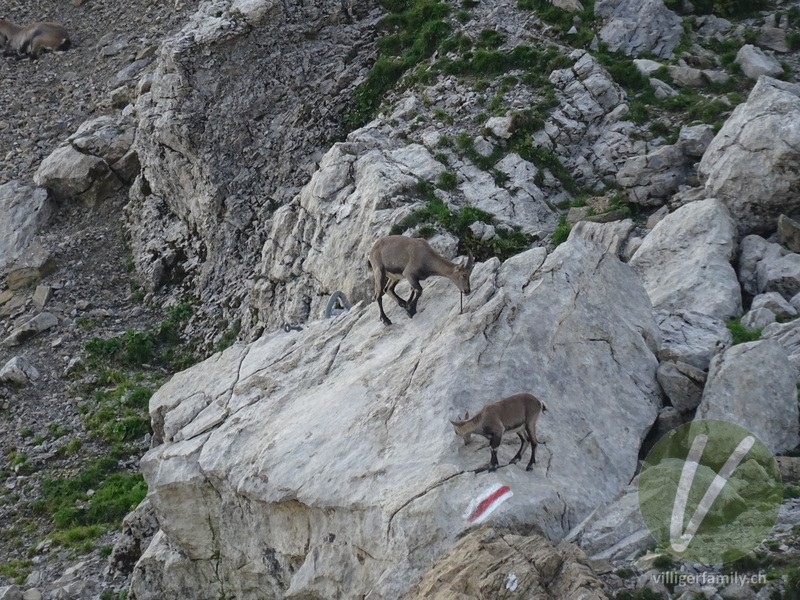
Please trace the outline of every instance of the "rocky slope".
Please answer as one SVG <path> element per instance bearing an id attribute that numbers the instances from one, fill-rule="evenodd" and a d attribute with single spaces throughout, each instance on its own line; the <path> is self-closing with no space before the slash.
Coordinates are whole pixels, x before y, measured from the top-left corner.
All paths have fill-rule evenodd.
<path id="1" fill-rule="evenodd" d="M 593 555 L 623 560 L 652 543 L 640 528 L 598 544 L 591 520 L 607 509 L 615 531 L 635 521 L 616 512 L 642 452 L 657 434 L 700 414 L 742 422 L 779 453 L 797 445 L 797 326 L 790 320 L 800 305 L 796 213 L 800 92 L 789 42 L 798 25 L 788 4 L 741 22 L 676 14 L 660 3 L 598 2 L 595 11 L 554 24 L 544 4 L 467 3 L 450 11 L 429 55 L 422 53 L 368 124 L 352 117 L 377 77 L 370 67 L 380 51 L 384 67 L 402 52 L 407 15 L 388 26 L 379 4 L 236 2 L 79 4 L 40 13 L 16 3 L 6 16 L 16 21 L 61 20 L 74 32 L 76 50 L 30 62 L 7 59 L 0 128 L 6 154 L 0 184 L 17 179 L 0 194 L 15 222 L 5 226 L 3 318 L 3 375 L 5 468 L 2 517 L 19 522 L 8 534 L 5 577 L 53 597 L 111 597 L 127 587 L 133 563 L 132 597 L 240 597 L 399 597 L 415 583 L 432 594 L 424 574 L 472 526 L 460 516 L 472 499 L 492 483 L 505 484 L 516 493 L 491 518 L 525 536 L 533 529 L 556 541 L 569 533 Z M 175 348 L 194 338 L 203 354 L 238 334 L 246 341 L 171 379 L 150 401 L 155 446 L 140 465 L 151 493 L 116 540 L 113 533 L 81 547 L 82 564 L 51 531 L 51 514 L 36 512 L 52 479 L 81 470 L 117 436 L 128 444 L 111 448 L 118 469 L 133 476 L 150 438 L 130 411 L 139 388 L 154 389 L 189 360 L 174 360 Z M 385 330 L 368 301 L 371 278 L 363 257 L 375 238 L 394 228 L 428 235 L 450 257 L 466 247 L 482 253 L 462 315 L 448 281 L 427 282 L 419 315 Z M 446 419 L 520 389 L 541 395 L 549 409 L 540 424 L 544 445 L 534 474 L 509 466 L 490 476 L 480 472 L 486 454 L 458 445 Z M 486 534 L 479 545 L 548 556 L 513 589 L 606 594 L 575 547 L 555 551 L 547 542 Z M 761 340 L 733 347 L 725 318 L 764 328 Z M 334 291 L 343 291 L 355 305 L 345 316 L 320 320 Z M 586 586 L 560 581 L 546 565 L 564 562 Z M 610 60 L 601 41 L 612 48 L 660 60 Z M 574 227 L 569 241 L 552 251 L 563 234 L 567 209 Z M 770 408 L 754 418 L 747 409 L 755 396 Z M 75 500 L 79 512 L 93 505 L 96 489 Z M 131 354 L 145 345 L 146 361 Z"/>

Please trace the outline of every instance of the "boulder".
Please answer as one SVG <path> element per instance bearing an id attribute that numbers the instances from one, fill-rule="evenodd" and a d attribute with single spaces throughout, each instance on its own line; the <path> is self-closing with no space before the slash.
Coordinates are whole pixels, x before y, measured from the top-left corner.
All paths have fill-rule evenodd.
<path id="1" fill-rule="evenodd" d="M 787 253 L 779 244 L 771 243 L 757 235 L 749 235 L 742 239 L 740 246 L 739 267 L 739 278 L 744 291 L 754 296 L 763 292 L 759 279 L 759 273 L 764 271 L 766 265 L 780 260 Z"/>
<path id="2" fill-rule="evenodd" d="M 757 44 L 762 47 L 778 52 L 785 53 L 789 52 L 791 48 L 788 42 L 786 29 L 772 25 L 765 24 L 760 28 L 757 40 Z"/>
<path id="3" fill-rule="evenodd" d="M 631 560 L 642 551 L 653 546 L 656 542 L 642 518 L 638 500 L 638 476 L 631 484 L 627 486 L 609 503 L 597 508 L 569 533 L 564 542 L 577 543 L 592 559 L 615 561 Z"/>
<path id="4" fill-rule="evenodd" d="M 761 76 L 751 91 L 746 102 L 737 106 L 713 140 L 698 166 L 698 175 L 703 183 L 705 196 L 718 198 L 726 204 L 736 224 L 740 236 L 756 233 L 770 233 L 774 231 L 780 214 L 792 215 L 800 212 L 800 196 L 796 192 L 800 183 L 800 127 L 787 127 L 787 123 L 800 123 L 800 85 Z"/>
<path id="5" fill-rule="evenodd" d="M 608 44 L 611 50 L 622 50 L 625 54 L 633 56 L 648 52 L 659 58 L 669 58 L 680 41 L 683 31 L 680 18 L 666 7 L 661 0 L 600 0 L 595 5 L 595 14 L 606 20 L 598 33 L 599 38 Z"/>
<path id="6" fill-rule="evenodd" d="M 723 203 L 714 198 L 684 205 L 660 221 L 646 237 L 629 263 L 641 278 L 656 310 L 700 312 L 719 319 L 727 319 L 741 315 L 741 292 L 736 275 L 730 263 L 733 256 L 736 231 L 735 226 Z"/>
<path id="7" fill-rule="evenodd" d="M 767 339 L 737 345 L 728 349 L 712 361 L 702 401 L 696 415 L 696 419 L 715 419 L 728 421 L 740 425 L 758 436 L 774 454 L 795 448 L 800 440 L 798 425 L 797 374 L 783 347 L 775 340 Z"/>
<path id="8" fill-rule="evenodd" d="M 33 179 L 37 186 L 47 188 L 58 198 L 80 198 L 89 205 L 93 205 L 122 187 L 122 183 L 102 158 L 83 153 L 69 144 L 58 148 L 43 160 Z"/>
<path id="9" fill-rule="evenodd" d="M 736 57 L 736 61 L 741 67 L 745 75 L 753 79 L 757 79 L 762 76 L 777 77 L 783 73 L 783 69 L 774 57 L 766 54 L 759 48 L 750 44 L 746 44 L 738 50 Z"/>
<path id="10" fill-rule="evenodd" d="M 779 343 L 788 355 L 789 360 L 794 367 L 799 381 L 800 379 L 800 320 L 796 320 L 785 323 L 771 323 L 764 328 L 761 335 L 761 339 L 771 339 Z"/>
<path id="11" fill-rule="evenodd" d="M 0 370 L 0 382 L 9 382 L 18 385 L 24 385 L 31 381 L 39 378 L 39 372 L 27 359 L 18 356 L 9 360 Z"/>
<path id="12" fill-rule="evenodd" d="M 600 246 L 604 251 L 615 255 L 621 257 L 627 241 L 635 226 L 634 222 L 629 219 L 619 221 L 615 221 L 611 223 L 596 223 L 588 221 L 579 221 L 570 231 L 570 238 L 579 237 L 592 242 Z"/>
<path id="13" fill-rule="evenodd" d="M 0 238 L 0 272 L 20 257 L 31 242 L 37 231 L 47 223 L 52 213 L 52 206 L 45 189 L 38 188 L 31 188 L 16 180 L 0 185 Z"/>
<path id="14" fill-rule="evenodd" d="M 335 318 L 311 322 L 301 331 L 275 332 L 249 345 L 237 345 L 176 376 L 152 397 L 150 407 L 157 445 L 141 461 L 161 529 L 133 572 L 132 591 L 139 600 L 177 594 L 182 597 L 216 598 L 216 589 L 202 583 L 223 579 L 228 593 L 243 599 L 275 595 L 324 598 L 396 598 L 408 590 L 471 525 L 466 519 L 472 506 L 495 485 L 505 485 L 514 493 L 488 517 L 495 525 L 522 526 L 533 523 L 547 538 L 558 539 L 599 505 L 612 499 L 630 480 L 637 468 L 639 447 L 657 415 L 661 395 L 655 378 L 658 332 L 646 294 L 630 268 L 592 243 L 577 238 L 563 243 L 549 258 L 541 248 L 512 257 L 501 265 L 496 259 L 476 265 L 462 315 L 451 282 L 440 278 L 427 282 L 417 315 L 409 321 L 395 304 L 387 307 L 396 324 L 388 328 L 379 322 L 376 306 L 357 306 Z M 499 450 L 500 470 L 484 473 L 490 454 L 484 442 L 466 447 L 447 420 L 520 390 L 534 392 L 548 407 L 536 427 L 541 443 L 533 473 L 507 464 L 519 441 L 510 435 Z"/>
<path id="15" fill-rule="evenodd" d="M 691 126 L 682 126 L 679 133 L 679 137 L 676 144 L 682 151 L 685 156 L 697 159 L 703 155 L 714 138 L 714 133 L 712 125 L 703 124 Z"/>
<path id="16" fill-rule="evenodd" d="M 50 252 L 35 238 L 21 254 L 9 269 L 6 278 L 6 284 L 10 290 L 16 290 L 34 285 L 40 280 L 55 271 L 57 267 L 56 261 Z"/>
<path id="17" fill-rule="evenodd" d="M 778 243 L 789 251 L 795 253 L 800 252 L 800 223 L 790 218 L 783 214 L 781 214 L 778 219 L 777 231 L 778 237 Z"/>
<path id="18" fill-rule="evenodd" d="M 685 182 L 687 174 L 687 167 L 684 153 L 680 147 L 673 145 L 663 146 L 644 156 L 635 156 L 628 159 L 620 168 L 616 176 L 616 180 L 627 192 L 630 201 L 644 206 L 660 206 Z"/>
<path id="19" fill-rule="evenodd" d="M 796 309 L 780 294 L 776 292 L 768 292 L 754 297 L 751 304 L 751 309 L 766 308 L 773 312 L 776 316 L 782 318 L 791 318 L 798 314 Z"/>
<path id="20" fill-rule="evenodd" d="M 800 254 L 787 253 L 779 258 L 761 260 L 757 267 L 757 288 L 759 292 L 776 292 L 789 301 L 800 291 Z"/>
<path id="21" fill-rule="evenodd" d="M 686 363 L 685 362 L 661 362 L 657 371 L 657 377 L 660 385 L 670 400 L 671 405 L 680 413 L 685 413 L 695 409 L 700 403 L 702 398 L 703 386 L 706 380 L 706 376 L 704 372 Z"/>
<path id="22" fill-rule="evenodd" d="M 776 322 L 776 314 L 768 308 L 764 307 L 758 307 L 750 310 L 741 318 L 741 325 L 750 330 L 755 330 L 762 329 L 771 323 Z"/>
<path id="23" fill-rule="evenodd" d="M 537 598 L 543 600 L 558 600 L 566 598 L 581 598 L 585 600 L 598 600 L 611 598 L 605 585 L 593 571 L 585 554 L 575 545 L 556 544 L 539 535 L 522 535 L 512 530 L 484 526 L 471 532 L 459 541 L 443 556 L 439 558 L 433 566 L 411 590 L 402 596 L 400 600 L 482 600 L 486 598 Z"/>
<path id="24" fill-rule="evenodd" d="M 712 358 L 732 345 L 732 335 L 723 321 L 704 314 L 688 311 L 682 311 L 671 313 L 661 311 L 656 315 L 661 334 L 662 344 L 658 354 L 659 360 L 686 363 L 702 371 L 708 370 Z"/>
<path id="25" fill-rule="evenodd" d="M 178 278 L 205 303 L 221 307 L 242 307 L 223 315 L 231 320 L 242 318 L 243 335 L 258 335 L 252 331 L 264 326 L 250 298 L 254 274 L 262 272 L 258 264 L 276 209 L 289 203 L 309 180 L 333 138 L 341 134 L 344 115 L 351 110 L 355 90 L 372 64 L 376 22 L 387 13 L 380 6 L 351 0 L 293 4 L 276 3 L 264 0 L 238 0 L 222 8 L 215 2 L 202 2 L 181 30 L 160 41 L 155 62 L 151 65 L 150 91 L 135 98 L 136 144 L 143 175 L 135 180 L 126 210 L 135 265 L 148 291 Z M 330 295 L 339 285 L 326 289 L 298 290 L 298 305 Z M 269 322 L 270 330 L 291 319 L 286 314 L 277 314 Z M 278 292 L 267 313 L 281 313 L 282 295 Z M 355 248 L 345 250 L 355 261 Z"/>
<path id="26" fill-rule="evenodd" d="M 59 319 L 54 314 L 47 312 L 42 312 L 28 319 L 18 326 L 13 329 L 10 333 L 0 344 L 0 346 L 16 346 L 33 337 L 59 324 Z"/>

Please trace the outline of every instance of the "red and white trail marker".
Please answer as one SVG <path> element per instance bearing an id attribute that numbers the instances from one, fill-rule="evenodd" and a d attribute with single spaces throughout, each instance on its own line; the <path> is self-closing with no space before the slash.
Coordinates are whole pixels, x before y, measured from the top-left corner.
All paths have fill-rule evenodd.
<path id="1" fill-rule="evenodd" d="M 482 523 L 495 510 L 504 502 L 513 496 L 513 493 L 508 486 L 500 484 L 496 484 L 479 497 L 474 499 L 467 508 L 463 516 L 468 522 L 477 524 Z"/>

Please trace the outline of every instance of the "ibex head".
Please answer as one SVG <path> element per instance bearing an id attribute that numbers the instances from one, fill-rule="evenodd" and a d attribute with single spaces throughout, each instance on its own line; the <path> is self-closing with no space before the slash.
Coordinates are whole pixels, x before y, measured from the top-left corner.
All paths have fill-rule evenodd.
<path id="1" fill-rule="evenodd" d="M 461 262 L 456 265 L 451 279 L 461 292 L 467 295 L 471 293 L 470 278 L 474 265 L 474 257 L 470 252 L 467 258 L 461 260 Z"/>

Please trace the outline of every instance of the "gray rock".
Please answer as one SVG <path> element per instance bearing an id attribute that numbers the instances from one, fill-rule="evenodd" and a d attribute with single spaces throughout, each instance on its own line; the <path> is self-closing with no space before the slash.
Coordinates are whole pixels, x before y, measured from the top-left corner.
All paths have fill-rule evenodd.
<path id="1" fill-rule="evenodd" d="M 9 360 L 0 370 L 0 382 L 7 382 L 19 385 L 24 385 L 31 381 L 39 378 L 39 372 L 27 359 L 18 356 Z"/>
<path id="2" fill-rule="evenodd" d="M 776 341 L 783 347 L 796 371 L 800 381 L 800 321 L 795 320 L 787 323 L 773 323 L 766 326 L 762 332 L 761 339 L 772 339 Z"/>
<path id="3" fill-rule="evenodd" d="M 753 79 L 757 79 L 762 76 L 777 77 L 783 73 L 783 69 L 775 58 L 766 54 L 757 47 L 750 44 L 746 44 L 740 48 L 736 56 L 736 61 L 741 67 L 745 75 Z"/>
<path id="4" fill-rule="evenodd" d="M 736 231 L 733 221 L 722 203 L 713 199 L 686 204 L 667 216 L 654 227 L 630 261 L 631 265 L 641 277 L 655 309 L 671 311 L 697 311 L 722 320 L 741 315 L 741 294 L 739 284 L 730 262 L 733 256 Z"/>
<path id="5" fill-rule="evenodd" d="M 108 165 L 102 158 L 82 153 L 69 144 L 58 148 L 42 162 L 34 177 L 34 181 L 38 186 L 46 188 L 59 198 L 74 198 L 79 197 L 91 205 L 103 199 L 121 187 L 122 183 L 110 169 Z"/>
<path id="6" fill-rule="evenodd" d="M 790 218 L 783 214 L 780 214 L 778 220 L 777 229 L 778 239 L 778 243 L 791 252 L 797 253 L 800 252 L 800 223 Z"/>
<path id="7" fill-rule="evenodd" d="M 768 264 L 779 260 L 787 253 L 780 245 L 768 242 L 763 238 L 757 235 L 747 235 L 741 242 L 740 247 L 739 270 L 739 277 L 744 291 L 754 296 L 759 294 L 763 291 L 759 283 L 759 272 L 763 270 L 762 263 Z"/>
<path id="8" fill-rule="evenodd" d="M 604 584 L 590 568 L 588 559 L 579 548 L 569 545 L 557 545 L 539 535 L 521 535 L 517 532 L 484 526 L 469 533 L 446 552 L 410 591 L 399 600 L 426 600 L 456 598 L 460 600 L 481 600 L 488 597 L 487 592 L 498 592 L 498 596 L 525 598 L 542 597 L 542 590 L 548 590 L 552 597 L 591 600 L 607 600 L 610 596 Z M 466 571 L 463 565 L 470 565 Z"/>
<path id="9" fill-rule="evenodd" d="M 133 573 L 132 592 L 138 598 L 163 597 L 183 585 L 188 594 L 215 572 L 243 599 L 288 589 L 297 595 L 331 597 L 333 587 L 346 585 L 349 593 L 396 599 L 471 525 L 462 516 L 471 503 L 495 483 L 507 483 L 515 494 L 492 514 L 491 523 L 501 525 L 535 521 L 547 537 L 556 539 L 627 485 L 638 465 L 639 444 L 655 419 L 661 397 L 655 377 L 658 332 L 647 296 L 630 268 L 594 245 L 579 239 L 567 241 L 548 257 L 538 248 L 499 262 L 478 263 L 472 276 L 473 289 L 460 316 L 450 282 L 437 278 L 428 285 L 418 315 L 387 328 L 378 321 L 375 305 L 354 307 L 339 318 L 311 322 L 300 332 L 268 334 L 252 345 L 237 345 L 174 377 L 152 397 L 150 407 L 157 442 L 163 442 L 143 458 L 142 467 L 161 528 Z M 489 460 L 484 444 L 476 451 L 456 437 L 447 419 L 519 390 L 533 390 L 549 407 L 537 427 L 542 442 L 533 474 L 517 466 L 504 466 L 495 474 L 474 473 Z M 475 362 L 451 361 L 453 347 L 469 348 Z M 505 465 L 517 446 L 512 439 L 500 449 L 500 463 Z M 269 565 L 251 570 L 240 565 L 262 560 L 266 548 L 271 549 Z M 329 434 L 335 430 L 358 441 L 357 448 Z M 534 370 L 527 366 L 543 352 L 550 358 Z M 426 439 L 424 456 L 419 454 L 419 439 Z M 235 546 L 236 561 L 226 559 Z"/>
<path id="10" fill-rule="evenodd" d="M 4 586 L 0 587 L 0 600 L 22 600 L 23 597 L 22 592 L 18 586 L 14 585 Z"/>
<path id="11" fill-rule="evenodd" d="M 775 340 L 767 339 L 733 346 L 712 361 L 707 382 L 696 418 L 725 420 L 740 425 L 758 436 L 773 453 L 783 452 L 796 446 L 800 440 L 798 433 L 797 373 L 789 360 L 786 350 Z M 769 377 L 764 377 L 764 373 L 769 373 Z"/>
<path id="12" fill-rule="evenodd" d="M 774 231 L 779 215 L 800 213 L 800 197 L 796 192 L 800 177 L 800 156 L 796 150 L 800 145 L 800 131 L 785 124 L 800 121 L 800 85 L 761 77 L 752 90 L 746 102 L 738 106 L 714 139 L 698 165 L 698 174 L 704 185 L 706 197 L 717 197 L 727 205 L 741 235 Z"/>
<path id="13" fill-rule="evenodd" d="M 671 361 L 675 363 L 686 363 L 702 371 L 707 370 L 713 357 L 732 345 L 732 335 L 723 321 L 704 314 L 688 311 L 669 313 L 661 311 L 657 316 L 658 323 L 661 333 L 662 345 L 658 355 L 661 361 Z"/>
<path id="14" fill-rule="evenodd" d="M 791 49 L 788 43 L 786 29 L 765 24 L 760 28 L 757 43 L 761 47 L 767 48 L 777 52 L 788 53 Z"/>
<path id="15" fill-rule="evenodd" d="M 774 312 L 768 308 L 764 307 L 758 307 L 748 311 L 741 319 L 741 325 L 750 330 L 755 330 L 762 329 L 768 325 L 776 321 L 776 316 Z"/>
<path id="16" fill-rule="evenodd" d="M 9 335 L 4 339 L 0 345 L 5 346 L 16 346 L 33 337 L 59 324 L 59 318 L 48 312 L 42 312 L 29 319 L 19 326 L 14 328 Z"/>
<path id="17" fill-rule="evenodd" d="M 20 257 L 31 242 L 36 232 L 47 223 L 52 213 L 52 206 L 45 189 L 27 187 L 18 181 L 11 181 L 0 186 L 0 213 L 2 217 L 0 221 L 0 272 Z"/>
<path id="18" fill-rule="evenodd" d="M 650 76 L 663 66 L 662 63 L 653 60 L 647 59 L 634 59 L 633 62 L 639 72 L 646 76 Z"/>
<path id="19" fill-rule="evenodd" d="M 649 81 L 650 85 L 654 88 L 654 94 L 656 98 L 661 99 L 667 98 L 678 94 L 677 90 L 676 90 L 666 83 L 656 78 L 650 78 Z"/>
<path id="20" fill-rule="evenodd" d="M 689 376 L 675 362 L 662 362 L 659 366 L 657 373 L 659 383 L 669 399 L 673 407 L 681 414 L 695 409 L 701 403 L 704 379 L 700 381 Z M 681 365 L 690 366 L 682 362 Z"/>
<path id="21" fill-rule="evenodd" d="M 789 253 L 779 258 L 771 260 L 761 260 L 757 267 L 757 283 L 759 292 L 777 292 L 788 300 L 795 296 L 800 290 L 800 254 Z"/>
<path id="22" fill-rule="evenodd" d="M 704 154 L 714 137 L 713 127 L 710 125 L 703 124 L 691 126 L 682 126 L 679 134 L 679 138 L 676 144 L 683 152 L 687 157 L 699 158 Z"/>
<path id="23" fill-rule="evenodd" d="M 659 438 L 683 424 L 683 419 L 678 409 L 672 406 L 667 406 L 660 409 L 656 424 L 657 430 L 657 434 Z"/>
<path id="24" fill-rule="evenodd" d="M 773 312 L 776 317 L 787 318 L 793 317 L 797 315 L 797 311 L 783 296 L 776 292 L 768 292 L 754 297 L 751 305 L 751 309 L 766 308 Z"/>
<path id="25" fill-rule="evenodd" d="M 617 182 L 627 191 L 630 201 L 645 206 L 659 206 L 665 203 L 667 198 L 672 195 L 685 180 L 687 174 L 684 153 L 677 145 L 663 146 L 644 156 L 637 156 L 629 158 L 620 168 L 616 177 Z"/>
<path id="26" fill-rule="evenodd" d="M 43 285 L 37 285 L 36 289 L 32 297 L 32 301 L 35 306 L 40 309 L 44 307 L 51 298 L 53 293 L 53 289 L 49 286 Z"/>
<path id="27" fill-rule="evenodd" d="M 642 518 L 638 500 L 638 476 L 632 483 L 625 487 L 612 501 L 597 508 L 565 537 L 564 542 L 577 543 L 592 559 L 616 561 L 630 560 L 640 552 L 655 545 L 655 541 Z"/>
<path id="28" fill-rule="evenodd" d="M 6 279 L 6 284 L 10 290 L 16 290 L 33 285 L 43 278 L 55 271 L 57 267 L 54 257 L 38 240 L 34 238 L 9 270 Z"/>
<path id="29" fill-rule="evenodd" d="M 585 239 L 594 243 L 601 247 L 604 252 L 608 252 L 617 256 L 621 257 L 628 239 L 635 226 L 634 222 L 628 218 L 627 219 L 610 223 L 596 223 L 588 221 L 579 221 L 570 231 L 570 238 L 575 238 L 579 237 Z"/>
<path id="30" fill-rule="evenodd" d="M 669 58 L 677 45 L 683 32 L 680 18 L 667 8 L 662 2 L 654 0 L 635 1 L 631 0 L 600 0 L 595 5 L 595 14 L 606 20 L 598 34 L 600 39 L 608 44 L 611 50 L 621 50 L 629 55 L 635 56 L 644 52 L 650 52 L 660 58 Z"/>

